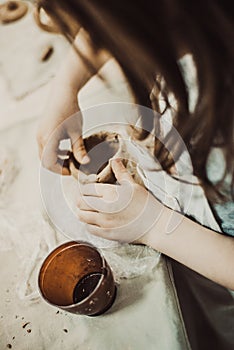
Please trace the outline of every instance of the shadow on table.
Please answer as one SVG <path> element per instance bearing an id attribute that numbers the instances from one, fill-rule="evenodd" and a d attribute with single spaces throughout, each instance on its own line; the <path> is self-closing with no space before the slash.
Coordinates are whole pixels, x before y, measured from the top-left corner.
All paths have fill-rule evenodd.
<path id="1" fill-rule="evenodd" d="M 107 315 L 112 314 L 139 302 L 144 298 L 145 288 L 152 280 L 152 279 L 151 275 L 147 274 L 148 275 L 144 275 L 130 279 L 122 279 L 120 284 L 117 285 L 117 292 L 116 299 L 112 307 L 104 314 Z"/>

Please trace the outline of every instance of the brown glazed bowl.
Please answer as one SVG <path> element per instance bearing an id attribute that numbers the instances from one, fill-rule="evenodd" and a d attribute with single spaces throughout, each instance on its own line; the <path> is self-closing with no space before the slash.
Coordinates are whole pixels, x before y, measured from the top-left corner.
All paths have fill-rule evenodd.
<path id="1" fill-rule="evenodd" d="M 40 270 L 38 282 L 40 292 L 44 299 L 49 303 L 68 312 L 82 315 L 93 316 L 101 315 L 111 307 L 116 297 L 116 287 L 111 269 L 101 253 L 97 248 L 87 242 L 79 241 L 71 241 L 63 244 L 50 253 L 44 261 Z"/>

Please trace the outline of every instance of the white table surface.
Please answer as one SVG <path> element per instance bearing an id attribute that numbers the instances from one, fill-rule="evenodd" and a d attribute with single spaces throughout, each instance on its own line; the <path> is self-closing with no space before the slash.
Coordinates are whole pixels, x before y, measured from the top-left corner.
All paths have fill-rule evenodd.
<path id="1" fill-rule="evenodd" d="M 11 343 L 12 349 L 27 350 L 79 349 L 86 350 L 167 350 L 186 349 L 185 341 L 180 320 L 175 312 L 176 308 L 175 299 L 168 297 L 167 290 L 170 282 L 162 260 L 156 269 L 134 279 L 122 280 L 118 288 L 117 298 L 111 310 L 104 315 L 93 318 L 68 314 L 49 305 L 40 298 L 33 302 L 19 297 L 20 284 L 27 279 L 27 264 L 30 254 L 27 248 L 27 241 L 35 240 L 35 246 L 40 242 L 40 237 L 34 237 L 40 227 L 40 221 L 35 229 L 30 231 L 32 223 L 32 217 L 36 212 L 37 218 L 44 215 L 44 210 L 41 203 L 39 180 L 39 161 L 37 153 L 36 136 L 37 125 L 49 97 L 50 83 L 41 87 L 21 100 L 14 99 L 9 91 L 5 80 L 0 75 L 0 145 L 2 149 L 11 149 L 19 161 L 20 171 L 6 194 L 0 197 L 0 215 L 6 215 L 21 218 L 21 228 L 29 226 L 28 231 L 23 233 L 21 242 L 19 238 L 19 232 L 13 245 L 12 236 L 3 230 L 0 235 L 0 242 L 3 246 L 0 250 L 0 291 L 1 295 L 0 310 L 0 349 L 7 349 Z M 99 103 L 110 101 L 130 101 L 126 85 L 121 76 L 117 79 L 119 73 L 113 74 L 113 70 L 110 65 L 107 71 L 118 83 L 114 93 L 107 90 L 95 79 L 83 89 L 80 95 L 81 106 L 84 108 Z M 31 279 L 32 289 L 36 289 L 37 282 L 36 278 L 40 264 L 45 254 L 43 250 L 40 258 L 35 264 L 35 270 Z M 51 229 L 55 246 L 68 239 Z M 12 249 L 3 251 L 4 244 L 12 245 Z M 1 228 L 2 216 L 0 223 Z"/>

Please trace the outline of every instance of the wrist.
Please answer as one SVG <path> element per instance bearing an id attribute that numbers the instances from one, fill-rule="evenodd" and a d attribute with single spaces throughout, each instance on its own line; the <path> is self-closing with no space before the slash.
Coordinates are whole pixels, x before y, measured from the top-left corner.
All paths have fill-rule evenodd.
<path id="1" fill-rule="evenodd" d="M 143 244 L 148 246 L 156 250 L 161 251 L 160 249 L 161 245 L 161 242 L 163 238 L 166 234 L 166 228 L 168 223 L 168 219 L 169 219 L 172 213 L 171 209 L 158 202 L 160 209 L 158 210 L 159 214 L 158 215 L 155 219 L 155 221 L 151 226 L 145 235 L 141 237 L 138 241 Z"/>

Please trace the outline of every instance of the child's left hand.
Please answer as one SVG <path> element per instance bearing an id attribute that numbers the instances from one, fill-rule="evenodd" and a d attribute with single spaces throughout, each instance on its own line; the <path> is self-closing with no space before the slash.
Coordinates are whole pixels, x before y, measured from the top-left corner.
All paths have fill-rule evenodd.
<path id="1" fill-rule="evenodd" d="M 78 216 L 81 221 L 85 222 L 90 233 L 107 239 L 125 242 L 131 242 L 136 241 L 147 244 L 147 235 L 154 226 L 164 206 L 159 202 L 143 187 L 137 184 L 124 166 L 120 160 L 113 160 L 111 166 L 119 185 L 101 184 L 96 183 L 92 184 L 80 185 L 80 196 L 78 199 Z"/>

